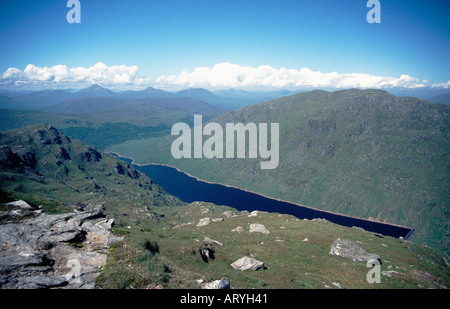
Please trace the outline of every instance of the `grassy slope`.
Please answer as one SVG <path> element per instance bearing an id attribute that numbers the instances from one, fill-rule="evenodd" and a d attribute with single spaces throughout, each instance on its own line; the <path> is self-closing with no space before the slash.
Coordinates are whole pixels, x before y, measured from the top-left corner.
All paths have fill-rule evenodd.
<path id="1" fill-rule="evenodd" d="M 247 212 L 238 212 L 227 207 L 200 202 L 196 202 L 182 207 L 168 209 L 164 228 L 135 227 L 116 229 L 116 233 L 122 233 L 128 237 L 126 242 L 119 243 L 111 251 L 111 257 L 105 271 L 98 279 L 99 288 L 159 288 L 200 288 L 199 282 L 210 282 L 224 277 L 228 278 L 233 288 L 283 289 L 293 289 L 304 288 L 308 289 L 337 288 L 354 289 L 392 289 L 439 288 L 448 287 L 450 274 L 444 260 L 433 250 L 389 237 L 380 238 L 372 233 L 327 223 L 300 220 L 292 216 L 273 213 L 260 213 L 255 217 L 249 217 Z M 346 258 L 330 255 L 330 246 L 336 238 L 349 239 L 357 243 L 368 252 L 378 254 L 382 260 L 381 271 L 395 271 L 392 277 L 382 276 L 379 284 L 367 283 L 366 276 L 369 269 L 364 262 L 354 262 Z M 266 269 L 255 272 L 235 270 L 229 265 L 243 256 L 253 256 L 257 259 L 264 262 Z M 215 258 L 205 262 L 200 257 L 198 251 L 205 237 L 221 242 L 223 246 L 216 245 Z M 251 223 L 265 224 L 270 234 L 249 233 L 249 227 Z M 213 222 L 206 226 L 196 227 L 199 220 L 206 216 L 213 218 L 223 218 L 223 221 Z M 145 247 L 146 243 L 157 244 L 159 252 L 152 252 Z M 236 216 L 226 217 L 223 212 L 231 210 Z M 240 225 L 244 232 L 231 231 Z"/>
<path id="2" fill-rule="evenodd" d="M 280 123 L 280 163 L 278 169 L 267 171 L 259 169 L 260 160 L 240 159 L 204 160 L 194 159 L 173 160 L 170 151 L 170 146 L 175 137 L 130 141 L 107 149 L 134 158 L 139 165 L 152 162 L 172 165 L 200 178 L 237 186 L 278 198 L 318 208 L 365 218 L 371 218 L 417 228 L 418 241 L 425 241 L 431 245 L 446 249 L 449 244 L 448 226 L 449 196 L 449 107 L 417 99 L 395 97 L 383 91 L 373 90 L 351 90 L 335 92 L 315 91 L 295 95 L 268 102 L 247 107 L 218 117 L 214 121 L 221 123 L 276 122 Z"/>

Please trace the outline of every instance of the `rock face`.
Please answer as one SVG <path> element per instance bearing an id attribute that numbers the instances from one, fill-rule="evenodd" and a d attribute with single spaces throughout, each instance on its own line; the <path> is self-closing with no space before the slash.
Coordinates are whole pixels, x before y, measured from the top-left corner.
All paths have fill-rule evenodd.
<path id="1" fill-rule="evenodd" d="M 85 212 L 54 215 L 42 214 L 32 218 L 24 220 L 19 223 L 8 223 L 0 225 L 0 288 L 7 289 L 64 288 L 94 288 L 96 279 L 101 269 L 106 263 L 106 250 L 111 242 L 120 240 L 111 234 L 110 229 L 114 221 L 105 217 L 101 206 L 96 206 Z"/>
<path id="2" fill-rule="evenodd" d="M 334 255 L 341 256 L 348 258 L 356 262 L 366 262 L 372 260 L 381 260 L 379 256 L 375 254 L 368 253 L 358 245 L 353 242 L 349 240 L 341 239 L 336 239 L 331 246 L 330 254 Z"/>
<path id="3" fill-rule="evenodd" d="M 264 269 L 264 263 L 253 258 L 244 256 L 240 259 L 232 263 L 231 265 L 234 269 L 243 271 L 248 270 L 253 270 L 255 271 Z"/>

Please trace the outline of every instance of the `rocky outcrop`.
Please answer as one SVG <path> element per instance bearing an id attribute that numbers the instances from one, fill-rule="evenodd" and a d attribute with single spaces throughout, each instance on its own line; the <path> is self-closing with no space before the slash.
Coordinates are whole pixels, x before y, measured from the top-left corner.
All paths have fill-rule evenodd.
<path id="1" fill-rule="evenodd" d="M 0 146 L 0 166 L 7 168 L 15 168 L 19 170 L 24 170 L 28 168 L 34 169 L 37 164 L 36 153 L 32 150 L 27 149 L 23 147 L 16 147 L 13 149 L 9 146 Z"/>
<path id="2" fill-rule="evenodd" d="M 339 238 L 339 239 L 335 240 L 331 246 L 331 250 L 330 250 L 329 254 L 334 255 L 345 257 L 350 259 L 356 262 L 367 262 L 371 260 L 376 260 L 381 261 L 380 257 L 376 254 L 368 253 L 365 250 L 355 243 L 349 240 Z"/>
<path id="3" fill-rule="evenodd" d="M 255 259 L 250 257 L 245 256 L 231 264 L 232 268 L 243 271 L 247 270 L 251 270 L 255 271 L 264 269 L 265 268 L 264 263 Z"/>
<path id="4" fill-rule="evenodd" d="M 109 230 L 113 224 L 113 220 L 105 217 L 101 206 L 90 206 L 87 211 L 76 213 L 70 213 L 55 215 L 41 214 L 37 211 L 37 216 L 23 220 L 18 223 L 8 223 L 0 225 L 0 288 L 7 289 L 62 288 L 94 288 L 95 280 L 102 268 L 106 264 L 107 250 L 110 243 L 121 239 L 112 235 Z"/>
<path id="5" fill-rule="evenodd" d="M 81 153 L 81 159 L 86 162 L 90 162 L 92 161 L 97 162 L 101 160 L 102 158 L 102 156 L 100 152 L 99 152 L 94 148 L 90 146 L 89 145 L 85 151 Z"/>
<path id="6" fill-rule="evenodd" d="M 42 211 L 37 208 L 30 205 L 27 202 L 20 200 L 14 202 L 6 203 L 0 206 L 0 224 L 15 221 L 19 221 L 24 218 L 37 215 Z"/>

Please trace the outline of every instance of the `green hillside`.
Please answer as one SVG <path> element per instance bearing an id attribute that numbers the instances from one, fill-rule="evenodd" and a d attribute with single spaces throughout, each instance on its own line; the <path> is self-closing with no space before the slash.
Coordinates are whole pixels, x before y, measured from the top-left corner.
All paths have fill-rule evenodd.
<path id="1" fill-rule="evenodd" d="M 129 207 L 147 207 L 152 210 L 160 206 L 177 205 L 181 204 L 177 199 L 169 195 L 149 178 L 113 156 L 99 151 L 77 140 L 62 134 L 54 128 L 48 125 L 36 125 L 0 133 L 0 181 L 3 199 L 23 199 L 38 205 L 44 205 L 44 210 L 50 213 L 82 208 L 88 204 L 103 204 L 111 215 L 115 215 L 129 212 Z"/>
<path id="2" fill-rule="evenodd" d="M 217 117 L 213 120 L 223 125 L 227 123 L 280 123 L 280 162 L 278 168 L 271 170 L 260 170 L 260 159 L 173 159 L 169 148 L 175 136 L 126 142 L 107 149 L 135 159 L 136 164 L 161 163 L 175 166 L 199 178 L 235 186 L 285 200 L 317 208 L 364 218 L 369 218 L 416 228 L 418 241 L 424 241 L 443 250 L 449 248 L 449 189 L 450 181 L 449 164 L 450 160 L 449 147 L 449 107 L 414 98 L 393 96 L 382 90 L 347 90 L 334 92 L 318 91 L 306 92 L 243 108 Z"/>

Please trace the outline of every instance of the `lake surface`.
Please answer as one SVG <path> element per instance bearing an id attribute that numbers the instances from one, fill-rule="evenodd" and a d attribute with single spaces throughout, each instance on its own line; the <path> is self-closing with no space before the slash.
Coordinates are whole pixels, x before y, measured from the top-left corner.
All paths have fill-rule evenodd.
<path id="1" fill-rule="evenodd" d="M 210 183 L 199 180 L 171 167 L 151 164 L 143 166 L 138 166 L 131 163 L 131 159 L 119 157 L 123 160 L 129 163 L 134 167 L 148 176 L 162 187 L 167 192 L 185 202 L 190 203 L 196 201 L 201 201 L 213 203 L 219 205 L 226 205 L 235 208 L 240 211 L 244 210 L 251 211 L 255 210 L 280 213 L 292 215 L 300 219 L 306 219 L 323 218 L 337 224 L 350 227 L 360 227 L 366 230 L 384 235 L 395 237 L 406 237 L 412 229 L 377 222 L 335 214 L 324 211 L 317 210 L 287 202 L 270 198 L 254 193 L 223 185 Z"/>

